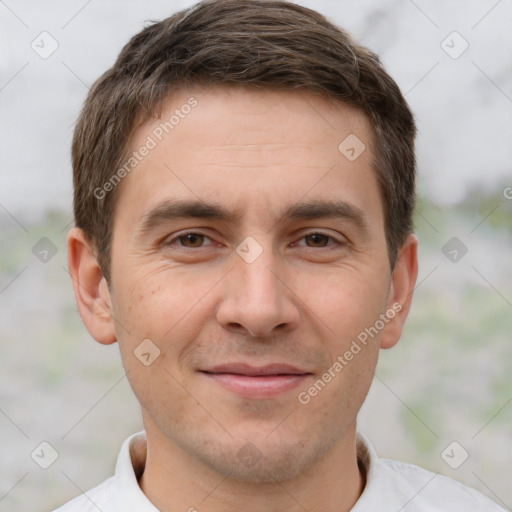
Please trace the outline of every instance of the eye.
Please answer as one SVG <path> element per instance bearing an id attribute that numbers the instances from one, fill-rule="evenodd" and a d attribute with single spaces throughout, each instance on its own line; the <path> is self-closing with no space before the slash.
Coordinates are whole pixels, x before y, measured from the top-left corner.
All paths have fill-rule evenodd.
<path id="1" fill-rule="evenodd" d="M 330 235 L 320 232 L 314 232 L 304 235 L 300 240 L 306 240 L 306 245 L 299 245 L 311 248 L 320 248 L 329 247 L 335 245 L 343 245 L 343 243 L 335 239 Z M 328 243 L 331 241 L 332 243 Z"/>
<path id="2" fill-rule="evenodd" d="M 189 231 L 181 234 L 165 242 L 165 245 L 175 245 L 174 242 L 178 241 L 178 247 L 191 248 L 199 248 L 203 246 L 204 239 L 211 241 L 209 237 L 203 234 L 196 232 Z"/>
<path id="3" fill-rule="evenodd" d="M 165 242 L 165 246 L 174 246 L 179 248 L 196 249 L 213 244 L 211 238 L 206 235 L 199 232 L 189 231 L 177 235 Z M 335 246 L 341 246 L 345 245 L 343 242 L 336 239 L 331 235 L 321 232 L 313 232 L 303 235 L 300 239 L 300 241 L 304 240 L 305 244 L 299 243 L 295 244 L 303 247 L 314 248 L 325 248 Z M 209 243 L 205 243 L 205 241 L 209 241 Z"/>

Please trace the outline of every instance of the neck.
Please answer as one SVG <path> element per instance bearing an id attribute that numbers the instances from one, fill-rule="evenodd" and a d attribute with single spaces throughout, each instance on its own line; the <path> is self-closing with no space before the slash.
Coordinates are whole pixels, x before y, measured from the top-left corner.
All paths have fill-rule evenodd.
<path id="1" fill-rule="evenodd" d="M 191 512 L 205 510 L 216 512 L 231 510 L 278 512 L 285 510 L 290 512 L 319 511 L 325 512 L 334 511 L 339 512 L 350 511 L 360 496 L 365 486 L 365 474 L 361 472 L 357 461 L 355 427 L 354 423 L 344 434 L 333 448 L 328 452 L 320 460 L 294 479 L 272 483 L 256 483 L 240 481 L 218 473 L 206 467 L 189 453 L 183 450 L 155 429 L 146 428 L 147 442 L 147 454 L 145 468 L 139 482 L 141 488 L 151 502 L 160 510 L 181 510 Z"/>

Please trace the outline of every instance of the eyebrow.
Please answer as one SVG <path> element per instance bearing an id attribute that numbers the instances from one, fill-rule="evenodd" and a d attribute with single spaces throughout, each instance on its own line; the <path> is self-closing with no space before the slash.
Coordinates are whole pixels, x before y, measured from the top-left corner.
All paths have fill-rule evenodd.
<path id="1" fill-rule="evenodd" d="M 183 218 L 193 218 L 215 220 L 234 223 L 239 222 L 243 215 L 243 208 L 231 210 L 220 204 L 198 200 L 172 200 L 168 199 L 161 202 L 143 215 L 137 229 L 137 234 L 141 236 L 146 234 L 156 227 L 166 222 Z M 325 218 L 337 218 L 351 222 L 364 232 L 369 232 L 369 222 L 364 212 L 356 206 L 343 200 L 314 200 L 290 205 L 278 218 L 275 225 L 284 220 L 311 220 Z"/>

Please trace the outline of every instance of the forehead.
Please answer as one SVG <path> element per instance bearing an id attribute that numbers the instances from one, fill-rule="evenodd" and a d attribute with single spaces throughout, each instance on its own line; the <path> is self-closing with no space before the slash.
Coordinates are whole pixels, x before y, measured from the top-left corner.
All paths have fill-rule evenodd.
<path id="1" fill-rule="evenodd" d="M 127 159 L 135 153 L 139 154 L 136 164 L 121 181 L 116 216 L 127 202 L 141 216 L 152 206 L 170 197 L 177 198 L 211 199 L 229 204 L 234 209 L 265 208 L 266 212 L 283 210 L 283 202 L 291 203 L 304 196 L 340 195 L 362 209 L 373 201 L 380 202 L 373 168 L 373 137 L 371 127 L 366 117 L 354 108 L 306 92 L 290 91 L 268 91 L 234 88 L 176 90 L 162 105 L 159 119 L 149 120 L 137 128 L 128 145 Z"/>
<path id="2" fill-rule="evenodd" d="M 198 137 L 211 141 L 228 138 L 234 142 L 265 143 L 278 136 L 280 142 L 315 143 L 323 142 L 332 146 L 332 140 L 325 139 L 326 132 L 330 132 L 335 142 L 342 133 L 360 132 L 362 137 L 369 137 L 368 143 L 372 145 L 371 127 L 365 114 L 353 106 L 321 96 L 310 91 L 258 89 L 254 87 L 216 86 L 191 89 L 177 89 L 164 100 L 158 110 L 158 118 L 141 121 L 131 141 L 131 145 L 141 142 L 141 138 L 152 132 L 159 143 L 163 137 L 169 142 L 173 139 L 177 139 L 192 124 Z M 234 125 L 239 129 L 233 131 Z M 212 125 L 216 128 L 213 132 Z M 288 129 L 293 125 L 293 130 Z"/>

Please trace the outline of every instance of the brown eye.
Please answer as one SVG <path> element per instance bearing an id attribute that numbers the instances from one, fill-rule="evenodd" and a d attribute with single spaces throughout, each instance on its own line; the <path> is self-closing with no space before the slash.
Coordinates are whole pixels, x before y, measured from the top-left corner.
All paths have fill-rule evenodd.
<path id="1" fill-rule="evenodd" d="M 177 238 L 182 246 L 186 247 L 193 248 L 201 247 L 206 236 L 198 233 L 188 233 L 177 237 Z"/>
<path id="2" fill-rule="evenodd" d="M 307 246 L 312 247 L 324 247 L 328 246 L 328 242 L 331 237 L 327 235 L 320 233 L 314 233 L 307 235 L 303 238 L 312 242 L 312 244 L 307 243 Z"/>

